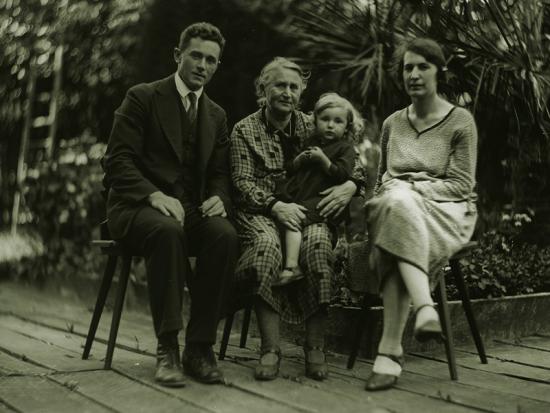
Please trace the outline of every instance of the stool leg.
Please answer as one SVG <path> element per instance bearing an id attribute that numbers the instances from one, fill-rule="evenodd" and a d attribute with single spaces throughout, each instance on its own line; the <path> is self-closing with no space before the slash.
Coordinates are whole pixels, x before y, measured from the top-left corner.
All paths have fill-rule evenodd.
<path id="1" fill-rule="evenodd" d="M 107 346 L 107 352 L 104 365 L 104 369 L 110 369 L 119 326 L 127 286 L 129 278 L 132 256 L 123 256 L 123 262 L 119 280 L 119 285 L 115 302 L 112 319 L 109 338 Z"/>
<path id="2" fill-rule="evenodd" d="M 219 354 L 218 359 L 220 360 L 224 360 L 232 327 L 233 322 L 235 313 L 232 313 L 227 315 L 224 326 L 224 329 L 220 346 Z"/>
<path id="3" fill-rule="evenodd" d="M 486 364 L 488 363 L 482 339 L 478 329 L 471 305 L 469 295 L 458 260 L 451 259 L 450 262 L 451 270 L 455 280 L 456 285 L 460 293 L 463 307 L 478 353 L 482 364 Z"/>
<path id="4" fill-rule="evenodd" d="M 454 345 L 449 310 L 446 294 L 445 278 L 443 274 L 440 278 L 439 284 L 436 290 L 436 297 L 438 304 L 440 319 L 445 337 L 444 341 L 451 380 L 458 380 L 458 376 L 455 356 L 454 351 Z"/>
<path id="5" fill-rule="evenodd" d="M 245 308 L 241 333 L 240 340 L 240 348 L 245 348 L 246 346 L 247 339 L 250 321 L 252 309 L 252 304 L 247 304 Z"/>
<path id="6" fill-rule="evenodd" d="M 82 359 L 88 359 L 89 355 L 96 333 L 109 291 L 116 268 L 118 257 L 114 255 L 108 255 L 107 262 L 104 273 L 99 290 L 94 310 L 84 348 Z"/>
<path id="7" fill-rule="evenodd" d="M 356 361 L 359 350 L 360 345 L 364 332 L 366 326 L 369 321 L 369 309 L 373 306 L 373 302 L 372 295 L 368 293 L 365 293 L 359 316 L 357 322 L 354 336 L 350 353 L 347 364 L 347 369 L 352 369 Z"/>

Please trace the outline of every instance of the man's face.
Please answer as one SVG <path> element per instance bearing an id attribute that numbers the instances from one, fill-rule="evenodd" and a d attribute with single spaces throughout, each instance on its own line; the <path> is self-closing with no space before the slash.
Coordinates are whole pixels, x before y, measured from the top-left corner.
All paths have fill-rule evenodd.
<path id="1" fill-rule="evenodd" d="M 301 77 L 295 70 L 277 67 L 270 73 L 269 81 L 264 87 L 266 98 L 266 102 L 267 106 L 270 110 L 279 114 L 287 114 L 292 112 L 297 107 L 303 88 L 303 83 Z"/>
<path id="2" fill-rule="evenodd" d="M 217 42 L 209 40 L 205 40 L 199 37 L 192 38 L 187 46 L 183 51 L 175 47 L 174 54 L 175 60 L 178 66 L 177 71 L 180 77 L 190 90 L 196 91 L 208 83 L 217 69 L 221 50 Z"/>

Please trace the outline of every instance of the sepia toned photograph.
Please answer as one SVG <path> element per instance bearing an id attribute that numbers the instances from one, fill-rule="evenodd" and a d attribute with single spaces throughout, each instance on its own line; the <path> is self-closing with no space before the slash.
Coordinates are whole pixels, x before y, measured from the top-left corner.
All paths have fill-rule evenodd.
<path id="1" fill-rule="evenodd" d="M 144 412 L 265 413 L 445 413 L 550 413 L 550 0 L 0 0 L 0 413 Z"/>

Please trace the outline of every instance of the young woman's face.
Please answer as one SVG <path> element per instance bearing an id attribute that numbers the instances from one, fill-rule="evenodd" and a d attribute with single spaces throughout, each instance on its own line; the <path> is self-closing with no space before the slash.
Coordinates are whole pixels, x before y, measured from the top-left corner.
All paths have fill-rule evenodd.
<path id="1" fill-rule="evenodd" d="M 412 98 L 420 98 L 433 95 L 437 93 L 437 66 L 427 61 L 424 56 L 415 53 L 408 50 L 404 55 L 403 60 L 403 80 L 407 94 Z"/>
<path id="2" fill-rule="evenodd" d="M 332 140 L 333 139 L 338 139 L 342 138 L 346 130 L 348 124 L 347 117 L 348 114 L 346 109 L 339 107 L 334 107 L 330 108 L 326 108 L 316 115 L 316 128 L 318 133 L 326 139 Z"/>

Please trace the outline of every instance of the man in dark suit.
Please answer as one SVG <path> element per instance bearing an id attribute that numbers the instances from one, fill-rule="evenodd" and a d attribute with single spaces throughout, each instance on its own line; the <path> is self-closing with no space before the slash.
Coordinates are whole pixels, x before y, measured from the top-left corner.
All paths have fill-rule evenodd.
<path id="1" fill-rule="evenodd" d="M 177 336 L 182 327 L 181 306 L 185 281 L 190 289 L 191 307 L 182 360 L 186 372 L 202 382 L 209 383 L 221 382 L 224 378 L 216 363 L 212 347 L 216 339 L 217 327 L 231 283 L 238 252 L 237 235 L 227 216 L 230 211 L 230 186 L 227 125 L 225 111 L 207 97 L 203 89 L 217 69 L 225 40 L 217 28 L 207 23 L 194 23 L 181 33 L 178 47 L 173 50 L 178 72 L 164 79 L 132 87 L 116 112 L 112 131 L 104 160 L 105 182 L 109 189 L 107 204 L 108 224 L 112 236 L 145 257 L 151 311 L 158 342 L 155 380 L 163 385 L 177 387 L 185 385 L 181 369 Z M 196 274 L 190 272 L 188 256 L 197 256 Z"/>

